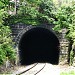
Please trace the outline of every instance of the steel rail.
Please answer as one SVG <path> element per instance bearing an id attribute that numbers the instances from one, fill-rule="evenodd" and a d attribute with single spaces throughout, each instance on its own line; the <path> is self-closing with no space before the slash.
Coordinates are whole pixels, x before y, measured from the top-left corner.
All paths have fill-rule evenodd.
<path id="1" fill-rule="evenodd" d="M 34 74 L 35 75 L 36 75 L 43 70 L 46 65 L 46 62 L 45 64 L 39 71 Z"/>
<path id="2" fill-rule="evenodd" d="M 24 74 L 27 72 L 31 70 L 37 66 L 38 66 L 38 63 L 35 64 L 35 65 L 28 69 L 18 74 L 15 75 L 19 75 Z M 32 75 L 36 75 L 42 71 L 46 65 L 46 62 L 43 67 L 34 74 Z"/>
<path id="3" fill-rule="evenodd" d="M 15 75 L 20 75 L 28 71 L 37 65 L 39 63 L 37 63 L 28 69 L 18 74 Z"/>

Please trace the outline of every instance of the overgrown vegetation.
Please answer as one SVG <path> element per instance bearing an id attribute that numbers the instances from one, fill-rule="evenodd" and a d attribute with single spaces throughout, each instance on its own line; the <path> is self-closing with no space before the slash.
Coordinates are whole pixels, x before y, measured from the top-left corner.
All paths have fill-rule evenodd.
<path id="1" fill-rule="evenodd" d="M 5 64 L 7 57 L 9 61 L 10 59 L 10 61 L 15 59 L 16 55 L 15 56 L 15 51 L 13 47 L 14 43 L 12 41 L 12 37 L 9 35 L 11 35 L 11 31 L 9 26 L 5 25 L 3 24 L 5 24 L 4 19 L 8 17 L 8 14 L 5 8 L 7 7 L 4 7 L 8 4 L 6 4 L 1 0 L 0 3 L 1 7 L 0 5 L 0 65 L 4 64 L 4 62 Z M 7 0 L 6 1 L 7 3 Z M 1 6 L 1 4 L 2 4 L 2 5 Z"/>
<path id="2" fill-rule="evenodd" d="M 17 14 L 13 16 L 11 16 L 8 18 L 10 19 L 5 21 L 8 23 L 10 24 L 8 25 L 17 23 L 21 22 L 28 25 L 36 25 L 45 24 L 49 24 L 53 22 L 53 15 L 54 17 L 53 12 L 55 8 L 53 4 L 52 0 L 46 0 L 48 1 L 44 0 L 40 0 L 36 1 L 36 0 L 35 1 L 31 0 L 33 1 L 27 0 L 22 0 L 24 1 L 20 2 L 20 5 L 17 11 Z"/>
<path id="3" fill-rule="evenodd" d="M 54 30 L 59 32 L 60 33 L 63 31 L 61 30 L 65 28 L 67 31 L 65 36 L 68 40 L 70 44 L 69 46 L 68 55 L 68 62 L 71 63 L 72 63 L 71 59 L 72 61 L 74 56 L 74 53 L 71 53 L 75 51 L 70 51 L 74 49 L 73 45 L 74 47 L 75 45 L 75 4 L 73 4 L 69 6 L 61 6 L 61 8 L 60 8 L 55 12 L 56 16 L 57 21 L 56 19 L 54 22 L 55 25 Z M 72 49 L 72 47 L 73 47 L 73 48 Z"/>
<path id="4" fill-rule="evenodd" d="M 64 3 L 61 2 L 62 0 L 59 1 L 57 6 L 56 2 L 54 3 L 52 2 L 56 0 L 20 0 L 20 4 L 19 2 L 17 8 L 16 6 L 17 13 L 14 15 L 10 14 L 12 15 L 8 15 L 7 12 L 12 9 L 14 10 L 15 4 L 16 3 L 11 3 L 13 4 L 9 5 L 10 3 L 9 0 L 0 0 L 0 64 L 1 64 L 6 60 L 6 56 L 7 57 L 10 59 L 8 60 L 15 59 L 15 52 L 13 48 L 12 37 L 10 37 L 11 33 L 10 27 L 9 27 L 10 25 L 18 23 L 23 23 L 29 25 L 39 25 L 46 24 L 44 25 L 48 24 L 51 25 L 49 24 L 53 24 L 56 26 L 53 29 L 58 32 L 61 33 L 64 28 L 67 30 L 65 38 L 66 37 L 70 43 L 68 51 L 68 62 L 72 63 L 70 61 L 72 60 L 73 61 L 74 52 L 73 54 L 71 50 L 75 49 L 73 48 L 71 48 L 75 46 L 75 2 L 72 2 L 72 3 L 68 5 L 66 2 L 65 6 Z M 11 9 L 9 8 L 12 7 Z M 65 1 L 67 2 L 67 0 Z M 7 26 L 8 24 L 9 26 Z"/>

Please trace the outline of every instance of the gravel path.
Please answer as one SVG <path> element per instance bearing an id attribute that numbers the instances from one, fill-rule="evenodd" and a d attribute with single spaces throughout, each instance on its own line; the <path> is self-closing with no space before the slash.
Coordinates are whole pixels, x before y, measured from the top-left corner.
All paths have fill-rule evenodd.
<path id="1" fill-rule="evenodd" d="M 46 70 L 47 72 L 49 68 L 51 71 L 52 67 L 54 69 L 58 69 L 58 71 L 63 72 L 68 72 L 73 70 L 74 71 L 75 71 L 75 67 L 71 66 L 67 65 L 69 64 L 61 65 L 52 65 L 48 63 L 47 64 Z M 17 69 L 16 70 L 16 71 L 20 69 L 20 70 L 27 67 L 22 66 Z"/>
<path id="2" fill-rule="evenodd" d="M 40 75 L 41 75 L 41 73 L 44 73 L 44 74 L 42 74 L 42 75 L 47 75 L 47 74 L 45 74 L 45 73 L 49 73 L 51 71 L 52 73 L 56 73 L 56 72 L 69 72 L 73 70 L 75 71 L 75 67 L 72 66 L 69 66 L 68 64 L 51 65 L 52 64 L 46 63 L 46 66 L 43 72 L 40 72 Z M 10 71 L 12 74 L 27 69 L 28 68 L 28 66 L 16 66 L 15 67 L 10 69 Z M 33 66 L 33 64 L 32 65 L 29 65 L 29 67 Z M 55 75 L 55 74 L 52 74 Z M 53 69 L 53 70 L 52 69 Z"/>
<path id="3" fill-rule="evenodd" d="M 46 65 L 44 68 L 41 72 L 39 72 L 37 75 L 49 75 L 50 74 L 50 75 L 60 75 L 60 69 L 59 66 L 53 65 L 52 64 L 46 63 Z M 33 73 L 40 69 L 40 67 L 42 68 L 45 63 L 39 63 L 39 65 L 31 70 L 31 71 L 29 71 L 23 75 L 35 75 Z M 23 68 L 22 67 L 16 71 L 12 73 L 18 73 L 19 72 L 20 73 L 20 71 L 22 71 L 24 69 L 24 67 Z M 25 67 L 25 69 L 28 68 L 28 66 L 27 67 Z M 33 72 L 32 74 L 31 72 Z M 33 64 L 31 65 L 32 66 Z M 30 67 L 30 66 L 29 66 Z"/>

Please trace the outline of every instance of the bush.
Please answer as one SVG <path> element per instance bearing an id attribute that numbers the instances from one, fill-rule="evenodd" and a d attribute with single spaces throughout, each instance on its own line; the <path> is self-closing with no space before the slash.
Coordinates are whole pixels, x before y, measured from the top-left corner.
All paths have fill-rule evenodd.
<path id="1" fill-rule="evenodd" d="M 4 19 L 8 17 L 8 16 L 7 12 L 3 9 L 0 9 L 0 65 L 4 64 L 7 58 L 7 56 L 10 61 L 15 59 L 16 55 L 14 48 L 13 49 L 14 43 L 12 41 L 11 32 L 10 27 L 6 25 L 4 25 L 5 21 L 4 23 Z"/>

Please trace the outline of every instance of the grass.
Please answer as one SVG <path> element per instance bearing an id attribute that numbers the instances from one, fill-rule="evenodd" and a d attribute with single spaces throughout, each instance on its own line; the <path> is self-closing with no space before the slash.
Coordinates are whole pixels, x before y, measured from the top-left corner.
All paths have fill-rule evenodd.
<path id="1" fill-rule="evenodd" d="M 61 72 L 60 75 L 75 75 L 75 71 L 71 71 L 69 72 Z"/>

